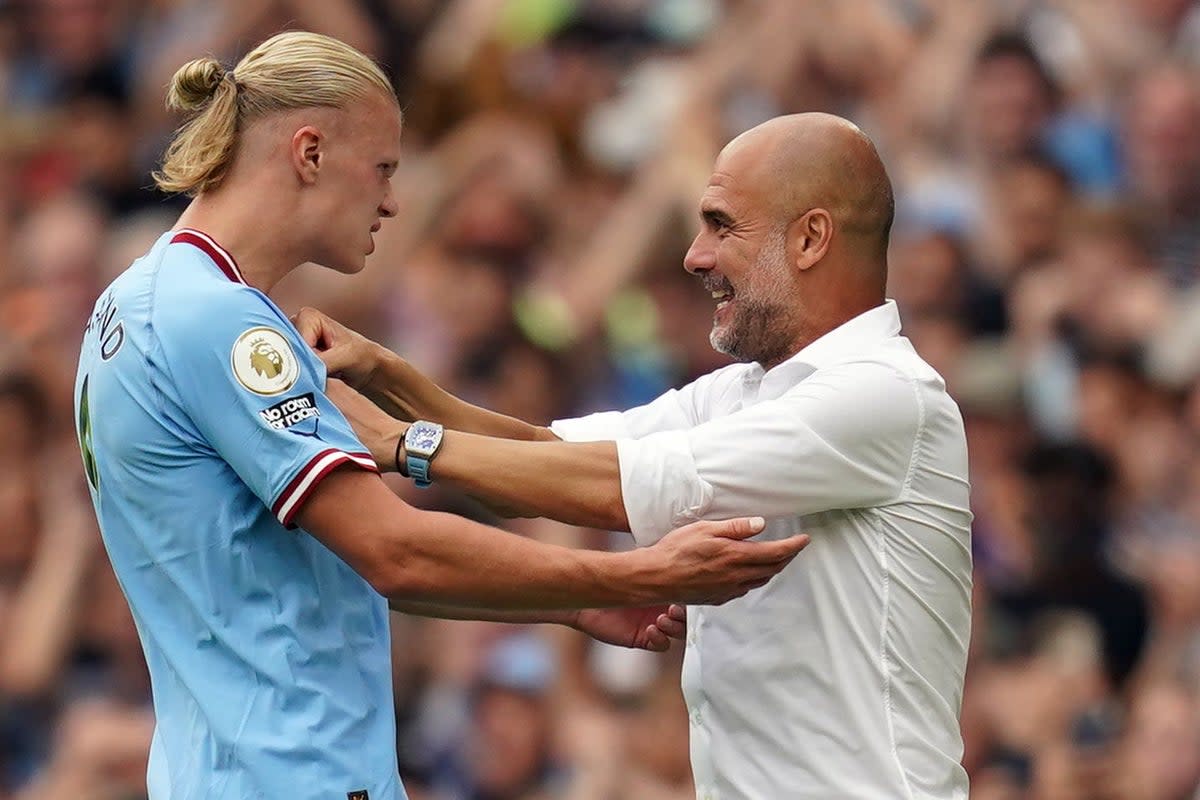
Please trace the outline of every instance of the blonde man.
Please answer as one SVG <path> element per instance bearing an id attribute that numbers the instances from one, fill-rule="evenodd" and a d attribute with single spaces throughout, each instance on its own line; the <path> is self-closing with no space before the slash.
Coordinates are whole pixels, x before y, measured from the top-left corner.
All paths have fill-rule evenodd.
<path id="1" fill-rule="evenodd" d="M 688 526 L 647 551 L 623 554 L 584 552 L 539 545 L 450 515 L 418 511 L 398 500 L 378 478 L 376 463 L 325 394 L 325 369 L 268 294 L 296 266 L 312 261 L 347 274 L 361 270 L 381 221 L 397 213 L 390 183 L 399 155 L 401 115 L 390 85 L 374 63 L 342 42 L 309 33 L 285 33 L 260 44 L 228 73 L 213 59 L 196 60 L 179 69 L 169 90 L 168 105 L 192 115 L 169 148 L 158 181 L 162 188 L 195 196 L 179 221 L 101 295 L 85 335 L 76 387 L 80 443 L 103 539 L 137 622 L 151 673 L 157 722 L 147 778 L 151 800 L 226 798 L 397 800 L 403 797 L 395 757 L 387 603 L 420 613 L 515 621 L 557 621 L 630 645 L 661 649 L 668 644 L 651 611 L 634 623 L 624 614 L 571 610 L 669 601 L 723 602 L 766 582 L 806 544 L 804 536 L 764 544 L 742 541 L 764 525 L 749 519 Z"/>

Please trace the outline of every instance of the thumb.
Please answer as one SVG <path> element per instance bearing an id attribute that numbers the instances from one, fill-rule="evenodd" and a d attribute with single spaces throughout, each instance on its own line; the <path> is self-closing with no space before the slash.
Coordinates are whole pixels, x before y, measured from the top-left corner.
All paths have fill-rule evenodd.
<path id="1" fill-rule="evenodd" d="M 341 373 L 347 368 L 353 365 L 353 360 L 350 346 L 344 345 L 335 345 L 326 349 L 317 351 L 317 355 L 326 366 L 326 370 L 329 375 L 336 375 Z"/>
<path id="2" fill-rule="evenodd" d="M 761 517 L 744 517 L 713 523 L 717 526 L 713 531 L 713 535 L 733 539 L 747 539 L 761 532 L 765 527 L 765 519 Z"/>
<path id="3" fill-rule="evenodd" d="M 325 328 L 322 315 L 314 309 L 305 307 L 290 319 L 305 342 L 314 349 L 320 349 L 322 345 L 328 344 L 325 340 Z"/>

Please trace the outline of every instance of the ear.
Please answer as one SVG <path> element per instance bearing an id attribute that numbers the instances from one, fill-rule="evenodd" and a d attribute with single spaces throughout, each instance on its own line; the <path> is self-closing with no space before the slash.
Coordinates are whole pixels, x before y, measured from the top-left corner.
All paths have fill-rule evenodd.
<path id="1" fill-rule="evenodd" d="M 818 263 L 825 255 L 831 244 L 834 232 L 832 216 L 826 209 L 816 208 L 810 210 L 797 219 L 789 226 L 788 233 L 790 248 L 795 265 L 801 270 L 806 270 Z"/>
<path id="2" fill-rule="evenodd" d="M 290 153 L 292 163 L 298 178 L 302 184 L 312 184 L 316 182 L 323 155 L 324 137 L 319 129 L 310 125 L 306 125 L 295 132 L 291 141 Z"/>

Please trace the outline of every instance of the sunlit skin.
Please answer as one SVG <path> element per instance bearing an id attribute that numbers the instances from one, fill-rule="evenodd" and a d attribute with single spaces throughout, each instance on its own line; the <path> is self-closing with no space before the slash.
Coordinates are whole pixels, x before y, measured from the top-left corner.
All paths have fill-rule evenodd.
<path id="1" fill-rule="evenodd" d="M 364 269 L 366 257 L 374 250 L 373 233 L 379 230 L 382 219 L 396 216 L 397 202 L 390 183 L 400 156 L 401 114 L 393 99 L 374 93 L 343 108 L 309 108 L 279 113 L 250 124 L 242 135 L 233 165 L 220 185 L 198 196 L 182 215 L 177 226 L 202 229 L 235 255 L 248 283 L 266 292 L 295 267 L 310 261 L 349 275 Z"/>
<path id="2" fill-rule="evenodd" d="M 741 361 L 754 361 L 769 369 L 844 322 L 882 303 L 886 276 L 886 244 L 893 205 L 885 171 L 870 141 L 854 125 L 831 115 L 812 113 L 779 117 L 736 138 L 721 152 L 700 202 L 701 229 L 684 258 L 684 269 L 700 278 L 717 303 L 710 340 L 715 348 Z"/>

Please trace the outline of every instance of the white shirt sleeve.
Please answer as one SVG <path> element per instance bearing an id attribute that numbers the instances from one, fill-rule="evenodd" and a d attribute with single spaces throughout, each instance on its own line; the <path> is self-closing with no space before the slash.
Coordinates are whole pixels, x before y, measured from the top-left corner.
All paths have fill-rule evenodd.
<path id="1" fill-rule="evenodd" d="M 871 362 L 847 364 L 818 372 L 780 397 L 693 427 L 617 440 L 624 501 L 632 532 L 639 544 L 651 544 L 673 529 L 693 521 L 755 515 L 771 518 L 887 504 L 902 497 L 915 460 L 924 413 L 918 382 L 883 364 Z"/>

